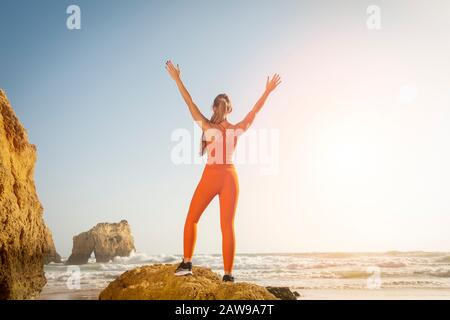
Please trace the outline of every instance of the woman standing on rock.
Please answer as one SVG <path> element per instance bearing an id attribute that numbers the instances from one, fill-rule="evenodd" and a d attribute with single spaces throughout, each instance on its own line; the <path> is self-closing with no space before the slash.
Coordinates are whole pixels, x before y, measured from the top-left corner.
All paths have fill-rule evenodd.
<path id="1" fill-rule="evenodd" d="M 209 120 L 202 114 L 185 87 L 180 77 L 180 66 L 175 67 L 169 59 L 166 63 L 166 69 L 176 84 L 193 118 L 201 128 L 203 132 L 202 137 L 201 156 L 207 151 L 208 159 L 199 183 L 192 197 L 184 228 L 184 258 L 175 271 L 175 275 L 187 275 L 192 274 L 192 259 L 196 242 L 197 232 L 197 224 L 203 212 L 214 197 L 219 194 L 220 210 L 220 220 L 222 235 L 222 248 L 224 267 L 223 281 L 235 281 L 232 274 L 235 249 L 234 217 L 237 205 L 239 191 L 238 178 L 232 159 L 233 153 L 237 142 L 237 138 L 250 127 L 256 115 L 261 109 L 269 95 L 281 82 L 280 76 L 276 73 L 271 79 L 267 78 L 266 89 L 253 108 L 242 121 L 236 124 L 232 124 L 227 121 L 227 117 L 232 111 L 231 101 L 227 94 L 219 94 L 214 100 L 212 108 L 214 113 Z"/>

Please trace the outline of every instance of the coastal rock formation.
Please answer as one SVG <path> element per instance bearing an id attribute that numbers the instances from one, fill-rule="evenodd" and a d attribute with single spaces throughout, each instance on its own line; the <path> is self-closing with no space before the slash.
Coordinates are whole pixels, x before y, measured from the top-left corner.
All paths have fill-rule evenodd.
<path id="1" fill-rule="evenodd" d="M 110 283 L 100 294 L 99 299 L 102 300 L 206 300 L 277 300 L 277 298 L 265 288 L 255 284 L 240 282 L 233 283 L 227 282 L 222 282 L 218 274 L 213 272 L 209 269 L 201 267 L 193 267 L 193 275 L 178 277 L 173 274 L 177 265 L 167 264 L 155 264 L 134 269 L 126 272 Z"/>
<path id="2" fill-rule="evenodd" d="M 46 239 L 45 243 L 47 244 L 47 247 L 44 253 L 44 264 L 48 264 L 52 262 L 59 263 L 61 263 L 61 257 L 56 251 L 52 235 L 48 228 L 45 229 L 47 229 L 46 234 Z"/>
<path id="3" fill-rule="evenodd" d="M 282 300 L 297 300 L 297 298 L 295 297 L 299 296 L 299 293 L 295 291 L 296 292 L 292 292 L 288 287 L 275 287 L 270 286 L 266 287 L 266 289 L 273 294 L 273 295 Z"/>
<path id="4" fill-rule="evenodd" d="M 73 246 L 72 253 L 66 263 L 67 264 L 86 264 L 93 251 L 97 262 L 107 262 L 117 256 L 129 256 L 131 252 L 135 249 L 133 237 L 131 233 L 130 226 L 126 220 L 123 220 L 118 223 L 100 223 L 88 231 L 81 233 L 73 238 Z"/>
<path id="5" fill-rule="evenodd" d="M 0 89 L 0 299 L 25 299 L 37 296 L 46 282 L 43 269 L 44 255 L 54 244 L 48 242 L 51 236 L 43 220 L 43 208 L 37 196 L 33 177 L 36 158 L 36 147 L 29 143 L 26 131 L 16 116 L 4 92 Z"/>

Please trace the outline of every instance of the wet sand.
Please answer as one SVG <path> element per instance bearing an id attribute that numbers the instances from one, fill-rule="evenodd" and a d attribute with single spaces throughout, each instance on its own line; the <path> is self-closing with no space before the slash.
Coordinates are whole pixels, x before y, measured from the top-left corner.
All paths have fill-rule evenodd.
<path id="1" fill-rule="evenodd" d="M 450 300 L 450 289 L 411 289 L 407 288 L 401 289 L 375 289 L 371 290 L 367 289 L 332 289 L 328 290 L 318 289 L 304 289 L 300 290 L 292 288 L 301 294 L 300 300 Z M 52 292 L 44 288 L 40 296 L 37 300 L 97 300 L 102 289 L 73 290 L 69 290 L 62 292 L 54 291 Z"/>
<path id="2" fill-rule="evenodd" d="M 297 290 L 302 294 L 299 300 L 450 300 L 450 289 L 437 289 L 403 288 L 398 289 L 341 289 L 343 290 L 335 289 L 330 290 L 316 289 Z"/>
<path id="3" fill-rule="evenodd" d="M 102 289 L 95 289 L 77 290 L 55 291 L 49 291 L 48 289 L 44 288 L 40 295 L 36 300 L 98 300 L 98 297 Z"/>

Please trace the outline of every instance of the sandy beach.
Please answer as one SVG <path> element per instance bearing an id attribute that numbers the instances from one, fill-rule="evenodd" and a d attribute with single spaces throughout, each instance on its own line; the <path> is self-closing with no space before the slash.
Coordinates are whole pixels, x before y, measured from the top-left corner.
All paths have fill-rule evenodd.
<path id="1" fill-rule="evenodd" d="M 331 289 L 327 290 L 321 289 L 309 289 L 298 291 L 301 295 L 297 300 L 450 300 L 450 289 L 376 289 L 372 290 L 366 289 Z M 37 300 L 97 300 L 101 290 L 97 289 L 79 290 L 66 291 L 62 292 L 54 291 L 44 288 L 40 296 Z"/>
<path id="2" fill-rule="evenodd" d="M 100 293 L 102 289 L 90 289 L 80 290 L 58 291 L 52 291 L 45 287 L 44 288 L 40 295 L 36 300 L 97 300 Z"/>
<path id="3" fill-rule="evenodd" d="M 298 300 L 450 300 L 450 289 L 382 289 L 376 290 L 354 289 L 337 290 L 337 289 L 330 290 L 316 289 L 308 289 L 300 292 L 301 296 Z M 97 300 L 101 290 L 96 290 L 92 289 L 88 290 L 74 290 L 71 292 L 50 292 L 44 289 L 37 300 Z"/>
<path id="4" fill-rule="evenodd" d="M 301 291 L 301 296 L 298 300 L 450 300 L 450 289 L 420 289 L 416 288 L 412 289 L 406 288 L 400 288 L 398 289 L 376 289 L 372 290 L 368 289 L 345 289 L 341 290 L 335 289 L 326 290 L 320 289 L 309 289 Z"/>

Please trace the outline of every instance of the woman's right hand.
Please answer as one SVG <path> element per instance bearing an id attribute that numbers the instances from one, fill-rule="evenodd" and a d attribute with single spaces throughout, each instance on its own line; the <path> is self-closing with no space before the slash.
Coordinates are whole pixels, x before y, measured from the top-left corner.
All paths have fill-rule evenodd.
<path id="1" fill-rule="evenodd" d="M 166 61 L 166 67 L 165 67 L 172 79 L 176 81 L 176 80 L 180 79 L 180 75 L 181 71 L 178 64 L 177 63 L 177 67 L 174 66 L 171 60 L 167 60 L 169 61 Z"/>
<path id="2" fill-rule="evenodd" d="M 281 82 L 281 78 L 279 74 L 274 74 L 271 80 L 268 76 L 267 78 L 266 85 L 266 92 L 269 93 L 276 89 L 276 88 Z"/>

